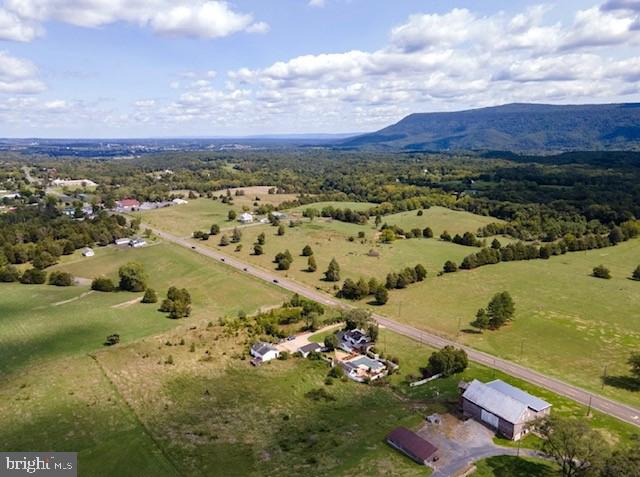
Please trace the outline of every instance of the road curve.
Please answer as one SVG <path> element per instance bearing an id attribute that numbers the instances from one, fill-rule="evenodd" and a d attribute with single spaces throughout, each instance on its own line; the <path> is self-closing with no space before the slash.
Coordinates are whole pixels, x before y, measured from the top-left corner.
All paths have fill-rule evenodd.
<path id="1" fill-rule="evenodd" d="M 640 409 L 632 407 L 590 392 L 578 387 L 540 373 L 531 369 L 460 344 L 456 342 L 393 320 L 374 312 L 372 317 L 381 325 L 393 331 L 429 346 L 439 348 L 450 345 L 464 349 L 472 361 L 501 371 L 566 397 L 586 406 L 591 405 L 592 408 L 626 422 L 640 427 Z M 254 266 L 209 248 L 199 246 L 188 239 L 181 238 L 143 224 L 140 227 L 150 229 L 159 237 L 226 264 L 262 280 L 275 284 L 290 291 L 325 305 L 346 308 L 355 308 L 323 292 L 283 277 L 278 274 Z"/>

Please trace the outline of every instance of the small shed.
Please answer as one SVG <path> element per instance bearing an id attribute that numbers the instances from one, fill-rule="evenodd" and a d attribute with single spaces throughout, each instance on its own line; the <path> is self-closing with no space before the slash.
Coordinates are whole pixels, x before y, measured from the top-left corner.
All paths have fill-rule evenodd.
<path id="1" fill-rule="evenodd" d="M 404 427 L 398 427 L 389 434 L 386 439 L 387 443 L 406 455 L 419 464 L 426 465 L 438 459 L 438 448 L 415 433 Z"/>
<path id="2" fill-rule="evenodd" d="M 94 250 L 88 247 L 83 250 L 82 255 L 85 257 L 93 257 L 95 254 Z"/>

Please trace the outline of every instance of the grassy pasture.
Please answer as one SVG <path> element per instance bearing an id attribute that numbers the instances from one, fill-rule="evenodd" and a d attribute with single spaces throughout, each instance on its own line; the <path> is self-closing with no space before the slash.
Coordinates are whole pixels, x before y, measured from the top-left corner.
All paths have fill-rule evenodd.
<path id="1" fill-rule="evenodd" d="M 320 211 L 326 207 L 332 207 L 342 209 L 350 209 L 356 211 L 365 211 L 372 207 L 376 206 L 378 204 L 367 202 L 351 202 L 347 201 L 343 202 L 337 201 L 325 201 L 321 202 L 317 202 L 304 205 L 290 209 L 289 210 L 293 212 L 297 212 L 302 213 L 305 209 L 310 208 L 314 208 Z"/>
<path id="2" fill-rule="evenodd" d="M 417 426 L 421 419 L 416 410 L 425 407 L 419 403 L 403 403 L 388 389 L 337 381 L 329 387 L 323 383 L 328 370 L 326 363 L 297 359 L 271 362 L 257 369 L 250 366 L 245 358 L 246 348 L 235 338 L 224 338 L 218 328 L 198 327 L 198 330 L 183 330 L 99 353 L 98 359 L 122 395 L 172 460 L 189 475 L 226 475 L 230 476 L 305 475 L 309 472 L 322 476 L 372 475 L 411 476 L 425 475 L 425 470 L 391 449 L 384 442 L 385 433 L 397 425 Z M 313 400 L 306 393 L 321 388 L 331 396 L 331 400 Z M 165 364 L 170 354 L 174 364 Z M 196 352 L 188 351 L 193 342 Z M 185 345 L 176 344 L 184 337 Z"/>
<path id="3" fill-rule="evenodd" d="M 471 475 L 474 477 L 559 477 L 561 474 L 554 464 L 548 462 L 540 459 L 521 458 L 508 456 L 499 456 L 481 460 L 476 463 L 477 471 Z"/>
<path id="4" fill-rule="evenodd" d="M 640 240 L 633 240 L 614 247 L 584 252 L 571 253 L 550 259 L 503 263 L 428 279 L 424 282 L 392 293 L 389 303 L 380 309 L 383 313 L 417 327 L 434 331 L 480 349 L 517 362 L 602 394 L 636 405 L 640 405 L 640 390 L 637 384 L 625 378 L 628 374 L 627 360 L 631 351 L 640 349 L 640 284 L 628 278 L 640 259 Z M 479 334 L 466 332 L 478 308 L 485 306 L 493 294 L 505 290 L 510 292 L 516 304 L 515 322 L 498 331 Z M 590 277 L 592 268 L 601 263 L 610 268 L 613 277 L 610 281 Z M 606 364 L 608 377 L 603 388 L 601 383 Z"/>
<path id="5" fill-rule="evenodd" d="M 476 233 L 478 229 L 491 223 L 502 222 L 501 220 L 491 217 L 478 215 L 464 211 L 458 211 L 437 206 L 427 209 L 423 209 L 423 216 L 418 216 L 416 211 L 408 211 L 382 217 L 382 222 L 399 226 L 405 230 L 410 230 L 414 228 L 420 228 L 421 230 L 428 226 L 431 227 L 436 237 L 446 230 L 453 236 L 457 233 L 471 232 Z"/>
<path id="6" fill-rule="evenodd" d="M 229 210 L 235 210 L 239 216 L 242 212 L 242 207 L 237 204 L 231 205 L 225 204 L 218 200 L 200 198 L 189 200 L 189 204 L 176 205 L 165 208 L 136 212 L 131 215 L 141 218 L 144 223 L 182 237 L 190 236 L 196 230 L 208 231 L 213 224 L 217 224 L 222 228 L 231 227 L 239 223 L 235 221 L 229 222 L 227 216 Z"/>
<path id="7" fill-rule="evenodd" d="M 234 253 L 234 244 L 224 247 L 219 246 L 220 237 L 212 237 L 202 244 L 230 253 L 246 261 L 267 269 L 275 270 L 275 266 L 272 262 L 276 254 L 289 249 L 294 257 L 293 263 L 289 271 L 282 273 L 315 287 L 331 291 L 334 284 L 322 281 L 323 273 L 334 256 L 341 266 L 341 279 L 348 278 L 375 277 L 383 281 L 389 271 L 397 271 L 406 266 L 413 266 L 421 262 L 432 274 L 441 269 L 446 260 L 461 261 L 463 257 L 477 249 L 444 242 L 438 239 L 418 239 L 397 240 L 390 244 L 379 244 L 376 238 L 376 230 L 370 225 L 359 225 L 323 219 L 316 219 L 293 228 L 286 227 L 285 236 L 276 236 L 277 229 L 269 225 L 262 225 L 244 228 L 242 240 L 243 248 L 241 252 Z M 315 273 L 307 272 L 307 257 L 300 256 L 303 247 L 308 244 L 312 247 L 318 268 Z M 261 232 L 267 236 L 263 256 L 253 256 L 253 244 Z M 357 239 L 359 232 L 365 232 L 365 239 Z M 370 250 L 374 250 L 379 256 L 369 256 Z M 349 237 L 354 237 L 354 241 L 349 241 Z"/>

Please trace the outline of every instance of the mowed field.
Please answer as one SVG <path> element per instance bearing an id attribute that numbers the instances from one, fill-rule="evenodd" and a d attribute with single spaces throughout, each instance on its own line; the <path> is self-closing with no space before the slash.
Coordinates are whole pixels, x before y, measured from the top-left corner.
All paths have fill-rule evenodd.
<path id="1" fill-rule="evenodd" d="M 169 244 L 160 244 L 141 249 L 96 248 L 96 257 L 83 258 L 76 255 L 69 257 L 58 268 L 88 278 L 98 275 L 116 276 L 120 265 L 132 260 L 143 263 L 150 277 L 148 283 L 163 295 L 170 284 L 190 289 L 193 297 L 193 317 L 175 322 L 156 310 L 158 305 L 145 305 L 134 301 L 143 294 L 121 292 L 115 293 L 90 292 L 88 286 L 61 288 L 45 285 L 0 284 L 0 414 L 3 418 L 0 428 L 0 448 L 7 450 L 43 449 L 80 451 L 80 475 L 165 476 L 182 475 L 165 456 L 91 356 L 102 349 L 107 334 L 119 333 L 123 344 L 175 328 L 215 322 L 222 316 L 242 310 L 251 313 L 261 307 L 279 304 L 288 297 L 283 291 L 252 279 L 189 251 Z"/>
<path id="2" fill-rule="evenodd" d="M 377 238 L 378 233 L 372 224 L 358 225 L 322 218 L 318 218 L 311 222 L 305 220 L 299 227 L 286 227 L 284 236 L 277 236 L 277 228 L 269 225 L 259 225 L 242 229 L 242 250 L 236 253 L 234 244 L 224 247 L 219 246 L 220 236 L 210 238 L 201 244 L 232 254 L 238 258 L 270 270 L 275 270 L 276 266 L 273 262 L 275 255 L 288 249 L 294 257 L 290 270 L 277 272 L 312 286 L 332 292 L 334 284 L 323 281 L 323 274 L 332 258 L 336 258 L 341 268 L 341 278 L 359 279 L 359 277 L 385 279 L 387 273 L 420 263 L 434 276 L 448 259 L 459 262 L 467 255 L 477 249 L 442 241 L 437 238 L 427 239 L 420 238 L 404 240 L 397 240 L 390 244 L 380 244 Z M 312 247 L 318 268 L 316 272 L 310 274 L 307 270 L 307 257 L 301 256 L 302 249 L 307 244 Z M 475 215 L 471 221 L 465 212 L 449 211 L 453 214 L 460 214 L 458 227 L 476 230 L 478 222 Z M 253 244 L 262 232 L 266 237 L 263 255 L 257 256 L 253 254 Z M 439 231 L 438 221 L 433 217 L 424 217 L 415 217 L 421 220 L 422 228 L 433 225 Z M 358 232 L 364 232 L 365 238 L 358 238 Z M 450 216 L 437 211 L 438 215 Z M 396 218 L 393 214 L 388 222 Z"/>

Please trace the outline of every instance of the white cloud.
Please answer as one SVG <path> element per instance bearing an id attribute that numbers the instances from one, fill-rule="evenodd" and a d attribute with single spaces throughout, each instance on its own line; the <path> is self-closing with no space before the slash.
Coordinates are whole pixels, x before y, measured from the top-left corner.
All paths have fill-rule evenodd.
<path id="1" fill-rule="evenodd" d="M 252 14 L 236 12 L 227 2 L 220 0 L 6 0 L 4 8 L 0 10 L 0 38 L 24 41 L 28 41 L 43 33 L 42 23 L 53 20 L 87 28 L 98 27 L 118 22 L 125 22 L 151 28 L 159 34 L 211 38 L 223 37 L 242 31 L 253 33 L 263 33 L 269 30 L 265 22 L 254 22 Z"/>
<path id="2" fill-rule="evenodd" d="M 311 7 L 321 8 L 325 6 L 326 4 L 326 0 L 309 0 L 308 5 Z"/>
<path id="3" fill-rule="evenodd" d="M 11 56 L 6 52 L 0 50 L 0 93 L 23 94 L 30 94 L 42 92 L 46 89 L 45 85 L 37 78 L 38 72 L 36 66 L 30 61 Z"/>

